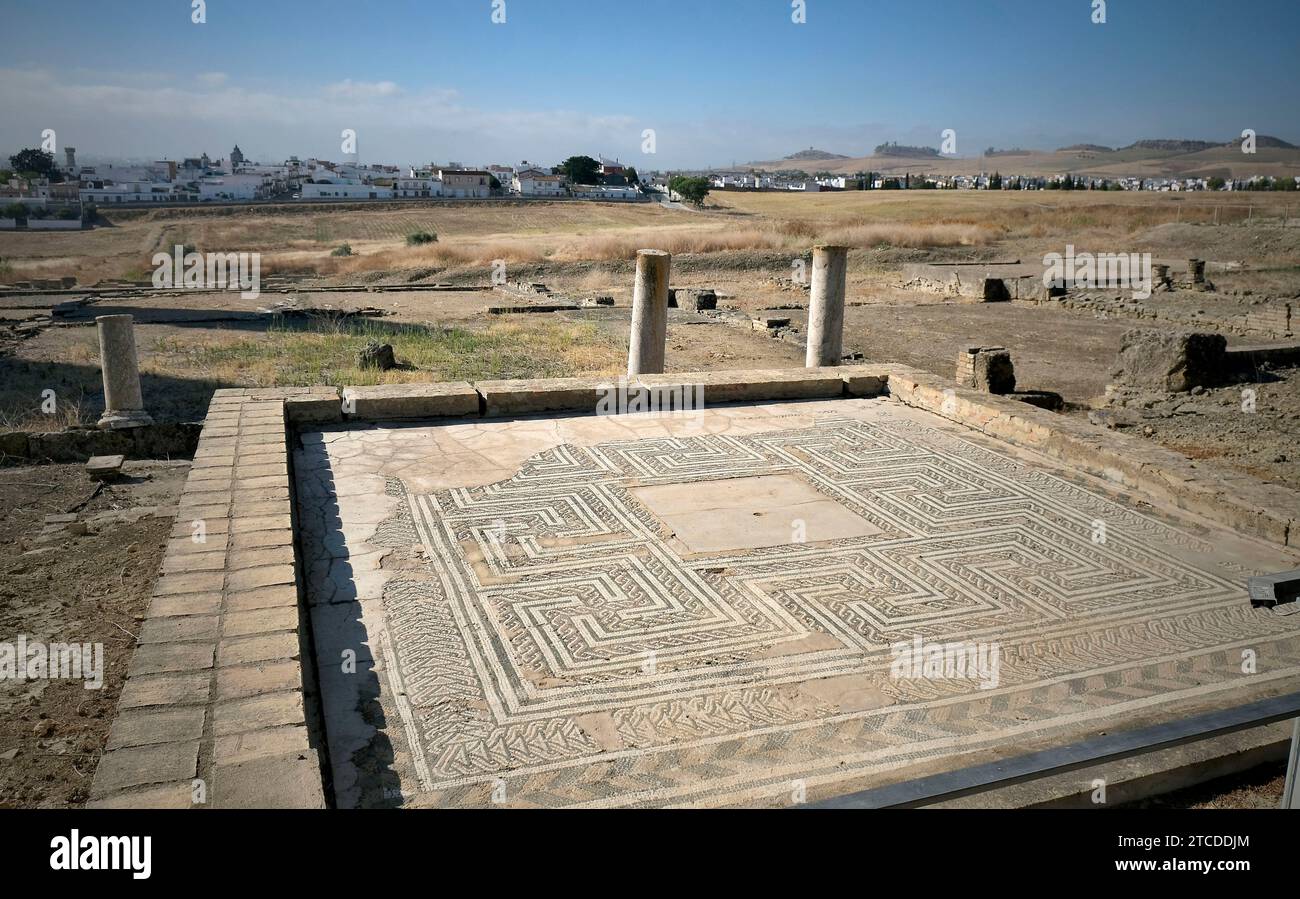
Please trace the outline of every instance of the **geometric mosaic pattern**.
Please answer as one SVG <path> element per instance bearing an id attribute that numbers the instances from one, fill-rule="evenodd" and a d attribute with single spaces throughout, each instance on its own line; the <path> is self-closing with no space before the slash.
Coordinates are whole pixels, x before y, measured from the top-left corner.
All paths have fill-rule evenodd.
<path id="1" fill-rule="evenodd" d="M 414 770 L 416 804 L 486 804 L 494 787 L 515 805 L 781 804 L 796 780 L 813 796 L 835 794 L 925 760 L 981 747 L 1021 748 L 1035 733 L 1242 687 L 1238 648 L 1247 644 L 1269 660 L 1254 685 L 1295 680 L 1300 671 L 1300 621 L 1248 607 L 1242 566 L 1217 559 L 1213 543 L 951 434 L 904 418 L 873 420 L 827 415 L 810 427 L 746 435 L 723 434 L 559 446 L 530 458 L 513 478 L 486 486 L 410 494 L 398 478 L 388 484 L 404 501 L 375 542 L 396 547 L 421 543 L 425 558 L 394 575 L 383 591 L 388 676 L 401 682 L 400 722 Z M 709 554 L 675 551 L 665 526 L 635 499 L 631 487 L 790 474 L 880 529 L 868 536 Z M 999 686 L 990 691 L 964 680 L 897 680 L 889 677 L 890 645 L 914 640 L 998 642 L 1002 656 Z"/>

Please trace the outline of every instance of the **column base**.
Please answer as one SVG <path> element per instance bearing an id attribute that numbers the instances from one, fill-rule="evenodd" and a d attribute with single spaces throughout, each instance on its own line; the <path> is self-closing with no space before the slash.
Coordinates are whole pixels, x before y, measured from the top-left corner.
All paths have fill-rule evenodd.
<path id="1" fill-rule="evenodd" d="M 106 410 L 96 425 L 101 429 L 110 430 L 126 429 L 149 426 L 154 423 L 150 415 L 142 410 Z"/>

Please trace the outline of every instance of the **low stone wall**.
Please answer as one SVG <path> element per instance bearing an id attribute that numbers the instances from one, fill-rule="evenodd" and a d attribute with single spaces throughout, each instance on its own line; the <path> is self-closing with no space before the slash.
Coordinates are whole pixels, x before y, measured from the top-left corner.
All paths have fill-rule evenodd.
<path id="1" fill-rule="evenodd" d="M 1158 305 L 1135 299 L 1131 295 L 1112 292 L 1082 291 L 1049 295 L 1041 288 L 1033 298 L 1038 305 L 1055 305 L 1067 310 L 1087 313 L 1154 321 L 1174 327 L 1193 328 L 1211 327 L 1217 330 L 1260 338 L 1286 338 L 1300 331 L 1296 305 L 1282 300 L 1248 304 L 1239 303 L 1243 311 L 1236 312 L 1223 310 L 1208 312 L 1194 308 L 1181 309 L 1164 302 Z"/>
<path id="2" fill-rule="evenodd" d="M 101 430 L 97 428 L 77 428 L 56 432 L 16 432 L 0 433 L 0 465 L 21 465 L 36 462 L 83 462 L 94 456 L 119 454 L 131 459 L 189 458 L 195 453 L 203 426 L 200 422 L 157 424 L 137 428 L 114 430 Z"/>
<path id="3" fill-rule="evenodd" d="M 1043 289 L 1041 276 L 1029 275 L 1017 270 L 1019 264 L 1000 264 L 966 263 L 956 264 L 910 263 L 903 267 L 901 287 L 961 298 L 974 302 L 994 302 L 1032 299 Z"/>

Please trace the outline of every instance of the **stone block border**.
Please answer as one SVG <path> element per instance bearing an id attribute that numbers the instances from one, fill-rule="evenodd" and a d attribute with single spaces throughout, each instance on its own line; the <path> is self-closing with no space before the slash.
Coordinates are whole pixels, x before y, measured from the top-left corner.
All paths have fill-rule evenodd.
<path id="1" fill-rule="evenodd" d="M 323 808 L 327 805 L 309 620 L 302 594 L 292 471 L 292 444 L 297 427 L 336 422 L 512 416 L 560 412 L 595 412 L 602 390 L 620 383 L 609 379 L 571 378 L 348 388 L 220 389 L 212 398 L 151 603 L 140 632 L 107 747 L 92 784 L 90 807 Z M 706 402 L 754 402 L 884 396 L 933 413 L 1008 443 L 1035 450 L 1079 472 L 1143 493 L 1255 537 L 1286 546 L 1300 545 L 1300 494 L 1245 477 L 1209 475 L 1176 453 L 1011 399 L 982 393 L 904 366 L 867 364 L 790 370 L 705 372 L 639 376 L 621 386 L 665 391 L 703 385 Z"/>
<path id="2" fill-rule="evenodd" d="M 326 804 L 318 748 L 323 742 L 315 724 L 310 637 L 305 621 L 295 542 L 292 464 L 285 400 L 325 398 L 338 405 L 336 389 L 309 389 L 219 390 L 214 393 L 179 505 L 158 581 L 140 631 L 107 746 L 92 783 L 90 807 L 324 808 Z"/>

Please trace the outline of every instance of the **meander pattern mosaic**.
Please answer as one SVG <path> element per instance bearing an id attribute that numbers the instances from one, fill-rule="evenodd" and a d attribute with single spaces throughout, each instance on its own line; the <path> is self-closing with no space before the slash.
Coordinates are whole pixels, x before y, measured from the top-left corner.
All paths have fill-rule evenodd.
<path id="1" fill-rule="evenodd" d="M 1241 686 L 1239 646 L 1250 645 L 1270 657 L 1268 680 L 1300 674 L 1300 622 L 1249 608 L 1242 587 L 1250 567 L 1216 559 L 1213 544 L 1040 471 L 904 417 L 869 420 L 825 414 L 809 427 L 752 434 L 709 434 L 558 446 L 530 457 L 513 478 L 483 486 L 413 493 L 396 477 L 386 485 L 402 502 L 371 542 L 396 549 L 420 543 L 425 558 L 394 575 L 382 590 L 390 684 L 400 682 L 402 727 L 423 802 L 484 805 L 491 786 L 519 805 L 779 802 L 796 779 L 823 794 L 861 777 L 1052 727 Z M 790 473 L 880 529 L 868 536 L 705 554 L 683 552 L 670 530 L 629 492 L 638 486 L 751 477 Z M 966 679 L 891 679 L 890 645 L 919 637 L 925 641 L 997 641 L 1002 651 L 1000 682 L 992 690 Z"/>

